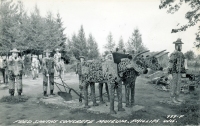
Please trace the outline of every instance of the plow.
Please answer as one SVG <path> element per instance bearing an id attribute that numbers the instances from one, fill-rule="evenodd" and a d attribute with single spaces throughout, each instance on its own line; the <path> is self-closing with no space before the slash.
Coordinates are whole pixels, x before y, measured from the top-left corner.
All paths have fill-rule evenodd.
<path id="1" fill-rule="evenodd" d="M 58 76 L 58 77 L 61 81 L 63 83 L 54 82 L 54 83 L 59 90 L 58 93 L 59 97 L 60 95 L 64 100 L 68 101 L 73 99 L 72 98 L 71 92 L 74 92 L 78 97 L 79 95 L 79 102 L 82 102 L 82 98 L 83 99 L 85 98 L 80 94 L 82 93 L 77 93 L 79 92 L 69 86 L 66 82 L 65 83 L 61 76 Z M 60 89 L 62 88 L 60 87 L 64 88 L 64 91 Z"/>

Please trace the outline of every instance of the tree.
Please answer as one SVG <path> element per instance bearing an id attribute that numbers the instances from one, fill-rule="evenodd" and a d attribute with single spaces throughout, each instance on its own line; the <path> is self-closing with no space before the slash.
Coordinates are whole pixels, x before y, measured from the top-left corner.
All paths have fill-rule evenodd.
<path id="1" fill-rule="evenodd" d="M 172 5 L 176 1 L 172 0 L 161 0 L 161 4 L 159 6 L 160 9 L 164 8 L 168 8 L 168 9 L 167 13 L 171 13 L 172 14 L 178 11 L 183 3 L 183 2 L 188 3 L 189 7 L 190 5 L 190 11 L 189 9 L 185 15 L 185 17 L 188 21 L 188 23 L 184 25 L 179 28 L 175 29 L 172 29 L 171 33 L 175 33 L 183 31 L 186 31 L 189 27 L 193 26 L 198 25 L 199 20 L 200 22 L 199 16 L 200 18 L 200 11 L 199 13 L 200 7 L 200 1 L 198 0 L 180 0 L 178 4 Z M 196 42 L 194 42 L 195 46 L 198 48 L 200 48 L 200 25 L 199 28 L 196 34 Z"/>
<path id="2" fill-rule="evenodd" d="M 16 41 L 17 36 L 17 32 L 21 32 L 19 30 L 19 24 L 18 20 L 20 16 L 19 14 L 18 7 L 19 9 L 18 5 L 11 1 L 7 0 L 1 0 L 0 11 L 0 43 L 0 49 L 5 52 L 8 52 L 13 46 Z"/>
<path id="3" fill-rule="evenodd" d="M 146 48 L 143 44 L 142 41 L 142 37 L 140 36 L 142 36 L 139 31 L 139 29 L 134 29 L 134 33 L 133 31 L 132 35 L 129 39 L 126 46 L 126 49 L 128 53 L 132 53 L 133 49 L 137 54 L 137 52 L 146 50 Z"/>
<path id="4" fill-rule="evenodd" d="M 79 59 L 80 56 L 84 56 L 87 57 L 88 51 L 86 40 L 84 30 L 82 24 L 81 27 L 78 33 L 78 35 L 74 34 L 73 34 L 71 43 L 72 45 L 72 47 L 73 53 L 76 59 Z"/>
<path id="5" fill-rule="evenodd" d="M 119 50 L 123 50 L 125 46 L 124 42 L 122 37 L 121 36 L 118 44 L 118 46 Z"/>
<path id="6" fill-rule="evenodd" d="M 99 56 L 98 44 L 96 42 L 93 36 L 91 35 L 93 34 L 90 34 L 87 42 L 88 46 L 88 59 L 92 60 L 93 59 L 97 59 Z"/>
<path id="7" fill-rule="evenodd" d="M 107 44 L 103 47 L 107 50 L 105 51 L 113 51 L 115 47 L 115 43 L 113 39 L 113 38 L 111 31 L 107 37 Z"/>
<path id="8" fill-rule="evenodd" d="M 82 24 L 81 27 L 78 33 L 77 39 L 79 44 L 78 48 L 79 47 L 78 49 L 80 50 L 80 54 L 78 54 L 86 57 L 87 57 L 87 53 L 88 53 L 86 40 L 85 35 L 85 33 Z"/>
<path id="9" fill-rule="evenodd" d="M 191 50 L 189 51 L 188 51 L 183 55 L 187 58 L 185 59 L 192 60 L 193 60 L 195 56 L 194 52 Z"/>
<path id="10" fill-rule="evenodd" d="M 59 12 L 57 15 L 56 23 L 57 21 L 58 30 L 58 34 L 59 38 L 58 39 L 58 43 L 60 43 L 60 45 L 58 46 L 60 46 L 62 50 L 66 50 L 66 39 L 67 39 L 65 34 L 64 33 L 65 28 L 63 26 L 62 17 L 61 19 Z"/>

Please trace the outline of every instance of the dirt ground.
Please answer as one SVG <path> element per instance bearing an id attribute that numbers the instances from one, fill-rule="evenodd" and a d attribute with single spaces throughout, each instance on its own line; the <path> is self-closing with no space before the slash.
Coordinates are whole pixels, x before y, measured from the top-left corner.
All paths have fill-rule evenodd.
<path id="1" fill-rule="evenodd" d="M 144 109 L 134 112 L 131 116 L 122 118 L 116 118 L 111 116 L 107 114 L 99 114 L 87 113 L 83 111 L 70 110 L 65 108 L 52 105 L 46 105 L 40 102 L 39 103 L 39 99 L 43 97 L 42 92 L 43 94 L 42 79 L 42 75 L 37 79 L 33 81 L 31 77 L 23 78 L 23 95 L 29 98 L 27 102 L 14 103 L 0 102 L 0 125 L 3 126 L 11 125 L 13 126 L 20 125 L 41 126 L 45 125 L 46 126 L 50 125 L 52 126 L 57 125 L 61 126 L 76 125 L 84 125 L 82 126 L 91 125 L 100 125 L 98 126 L 105 125 L 146 125 L 185 125 L 182 123 L 182 116 L 186 116 L 179 113 L 174 109 L 178 107 L 167 104 L 160 103 L 160 101 L 169 101 L 169 92 L 160 91 L 154 88 L 151 84 L 147 83 L 148 79 L 142 77 L 138 77 L 136 81 L 135 94 L 135 105 L 144 106 Z M 78 76 L 73 73 L 67 73 L 64 78 L 64 81 L 71 87 L 78 91 L 79 90 L 78 81 Z M 0 98 L 7 96 L 9 96 L 8 92 L 8 88 L 3 88 L 1 84 L 0 93 Z M 78 124 L 75 122 L 67 123 L 66 120 L 89 120 L 94 122 L 92 123 L 82 123 Z M 97 123 L 101 120 L 115 120 L 115 122 L 105 123 Z M 186 100 L 189 98 L 189 94 L 181 94 L 181 97 Z M 147 121 L 154 120 L 152 123 L 136 122 L 140 120 Z M 72 99 L 78 99 L 78 96 L 72 92 Z M 125 102 L 124 89 L 123 85 L 123 102 Z M 98 95 L 98 87 L 96 84 L 96 95 Z M 55 85 L 55 93 L 59 90 Z M 61 81 L 57 80 L 55 81 L 61 84 Z M 130 123 L 128 123 L 121 120 L 126 120 Z M 48 119 L 52 123 L 47 123 Z M 41 121 L 43 120 L 47 122 L 46 123 Z M 120 120 L 123 122 L 119 123 Z M 65 122 L 61 120 L 65 120 Z M 17 93 L 14 94 L 17 95 Z"/>

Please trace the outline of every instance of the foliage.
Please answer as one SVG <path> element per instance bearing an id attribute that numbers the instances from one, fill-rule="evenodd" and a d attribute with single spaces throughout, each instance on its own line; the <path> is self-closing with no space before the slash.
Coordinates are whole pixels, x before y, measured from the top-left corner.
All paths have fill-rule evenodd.
<path id="1" fill-rule="evenodd" d="M 115 45 L 115 43 L 113 39 L 113 38 L 111 31 L 107 37 L 107 44 L 103 47 L 107 50 L 105 51 L 110 51 L 108 52 L 113 51 L 114 51 Z"/>
<path id="2" fill-rule="evenodd" d="M 140 30 L 136 28 L 132 34 L 132 35 L 129 39 L 126 45 L 126 49 L 128 53 L 132 53 L 134 49 L 134 52 L 137 52 L 135 53 L 146 50 L 146 48 L 143 44 L 142 41 L 142 37 L 140 36 L 142 36 L 139 31 Z"/>
<path id="3" fill-rule="evenodd" d="M 17 42 L 16 37 L 17 39 L 20 31 L 20 29 L 18 29 L 20 25 L 20 23 L 18 19 L 20 18 L 22 12 L 19 12 L 19 6 L 15 4 L 11 1 L 5 1 L 1 0 L 0 11 L 0 18 L 1 16 L 0 25 L 0 49 L 5 52 L 12 48 L 12 45 Z"/>
<path id="4" fill-rule="evenodd" d="M 118 43 L 118 46 L 119 50 L 123 50 L 125 47 L 125 45 L 122 37 L 120 37 L 120 39 Z"/>
<path id="5" fill-rule="evenodd" d="M 85 34 L 82 24 L 81 27 L 78 33 L 78 35 L 74 34 L 73 33 L 71 44 L 72 42 L 72 47 L 73 53 L 76 59 L 79 59 L 80 56 L 84 56 L 87 57 L 88 52 L 86 40 Z"/>
<path id="6" fill-rule="evenodd" d="M 186 3 L 190 6 L 190 11 L 189 9 L 185 15 L 185 17 L 188 21 L 188 23 L 184 25 L 179 28 L 175 29 L 172 29 L 171 33 L 176 33 L 182 31 L 186 31 L 189 27 L 193 26 L 198 25 L 199 20 L 200 22 L 199 16 L 200 18 L 200 1 L 198 0 L 180 0 L 179 3 L 177 3 L 174 5 L 171 4 L 175 3 L 175 0 L 161 0 L 161 4 L 159 6 L 160 9 L 164 8 L 168 8 L 168 9 L 167 13 L 171 13 L 172 14 L 178 11 L 183 3 L 187 4 Z M 196 34 L 196 42 L 194 42 L 195 45 L 198 49 L 200 46 L 200 25 L 199 28 Z"/>
<path id="7" fill-rule="evenodd" d="M 1 0 L 0 11 L 1 20 L 0 21 L 0 47 L 3 51 L 7 52 L 11 49 L 15 47 L 20 50 L 27 52 L 30 52 L 26 50 L 31 50 L 31 53 L 40 53 L 40 54 L 47 48 L 52 50 L 58 47 L 59 47 L 63 50 L 65 48 L 65 44 L 66 38 L 64 33 L 64 29 L 62 23 L 59 13 L 58 13 L 56 18 L 54 18 L 52 13 L 50 11 L 47 15 L 47 17 L 42 17 L 41 18 L 39 9 L 35 5 L 34 11 L 30 13 L 30 16 L 27 15 L 23 8 L 23 3 L 19 1 L 18 3 L 15 3 L 9 0 Z"/>
<path id="8" fill-rule="evenodd" d="M 77 62 L 75 61 L 80 59 L 79 58 L 80 56 L 84 56 L 86 60 L 89 59 L 97 59 L 99 56 L 98 44 L 97 43 L 95 40 L 95 38 L 91 35 L 93 34 L 90 34 L 88 40 L 85 36 L 85 34 L 82 24 L 81 27 L 78 33 L 78 35 L 77 35 L 74 33 L 71 39 L 72 40 L 68 40 L 68 44 L 69 50 L 71 50 L 73 56 L 71 58 L 70 62 Z"/>
<path id="9" fill-rule="evenodd" d="M 184 54 L 185 58 L 189 60 L 193 60 L 195 56 L 194 52 L 191 50 L 189 51 L 188 51 Z"/>
<path id="10" fill-rule="evenodd" d="M 88 40 L 87 39 L 88 49 L 88 58 L 89 60 L 96 59 L 100 56 L 99 55 L 98 45 L 95 40 L 93 36 L 91 35 L 93 34 L 90 34 Z"/>

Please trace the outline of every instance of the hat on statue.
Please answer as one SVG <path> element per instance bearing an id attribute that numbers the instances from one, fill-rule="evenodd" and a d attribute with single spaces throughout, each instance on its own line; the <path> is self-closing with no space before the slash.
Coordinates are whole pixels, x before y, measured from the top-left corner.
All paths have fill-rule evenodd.
<path id="1" fill-rule="evenodd" d="M 175 42 L 172 43 L 174 44 L 184 44 L 179 37 Z"/>
<path id="2" fill-rule="evenodd" d="M 81 58 L 85 59 L 85 57 L 83 56 L 79 56 L 80 60 Z"/>
<path id="3" fill-rule="evenodd" d="M 20 51 L 15 48 L 9 52 L 15 52 L 19 53 Z"/>

